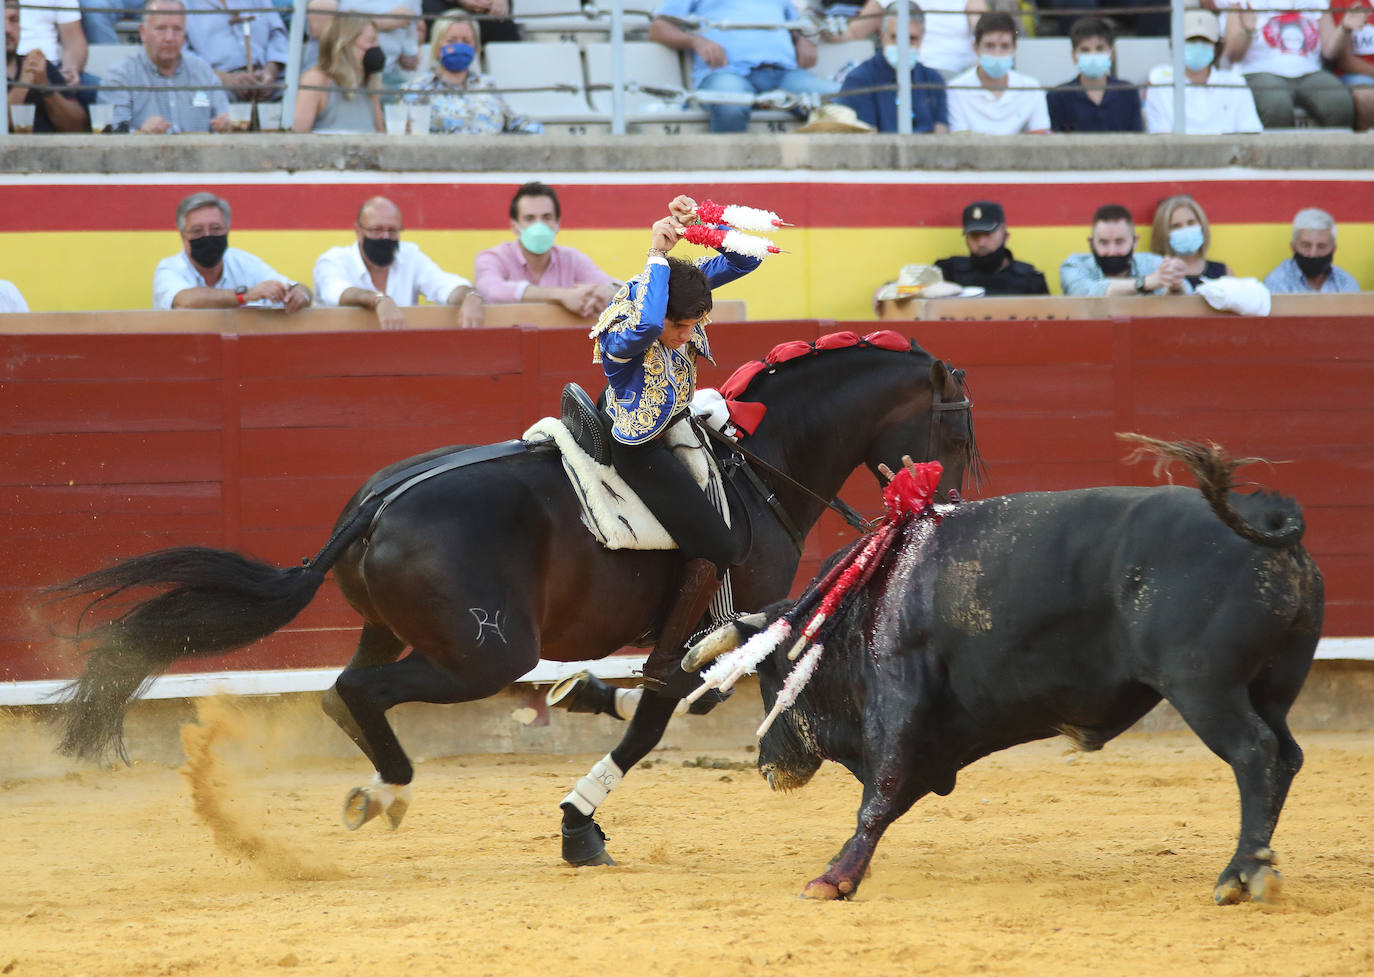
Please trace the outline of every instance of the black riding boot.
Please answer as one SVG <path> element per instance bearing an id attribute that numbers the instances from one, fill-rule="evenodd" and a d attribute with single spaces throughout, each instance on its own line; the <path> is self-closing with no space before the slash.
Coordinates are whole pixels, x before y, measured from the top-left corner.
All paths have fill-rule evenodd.
<path id="1" fill-rule="evenodd" d="M 681 673 L 680 664 L 686 652 L 686 643 L 708 609 L 711 600 L 719 589 L 721 579 L 713 562 L 703 558 L 693 558 L 686 563 L 674 601 L 665 618 L 657 641 L 644 666 L 643 681 L 646 690 L 662 691 Z"/>

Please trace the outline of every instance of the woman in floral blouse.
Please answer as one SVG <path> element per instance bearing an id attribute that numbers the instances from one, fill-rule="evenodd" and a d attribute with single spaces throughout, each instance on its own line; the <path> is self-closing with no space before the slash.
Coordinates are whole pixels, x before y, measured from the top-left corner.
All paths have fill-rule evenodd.
<path id="1" fill-rule="evenodd" d="M 431 58 L 432 75 L 415 80 L 406 86 L 404 100 L 409 103 L 429 104 L 431 108 L 430 132 L 435 133 L 480 134 L 507 132 L 535 134 L 544 132 L 542 125 L 515 115 L 506 103 L 476 71 L 479 49 L 474 21 L 463 10 L 450 10 L 433 25 Z"/>

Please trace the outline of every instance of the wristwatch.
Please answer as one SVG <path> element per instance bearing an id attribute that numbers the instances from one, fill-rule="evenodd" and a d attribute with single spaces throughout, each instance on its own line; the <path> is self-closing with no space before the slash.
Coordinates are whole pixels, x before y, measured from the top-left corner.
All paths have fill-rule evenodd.
<path id="1" fill-rule="evenodd" d="M 248 291 L 248 287 L 240 285 L 234 290 L 236 299 L 239 306 L 243 307 L 246 303 L 246 295 Z"/>
<path id="2" fill-rule="evenodd" d="M 377 291 L 375 293 L 374 310 L 379 305 L 382 300 L 389 298 L 389 297 L 384 291 Z"/>
<path id="3" fill-rule="evenodd" d="M 1146 284 L 1146 277 L 1142 275 L 1137 277 L 1134 282 L 1136 292 L 1139 294 L 1147 294 L 1151 291 Z"/>

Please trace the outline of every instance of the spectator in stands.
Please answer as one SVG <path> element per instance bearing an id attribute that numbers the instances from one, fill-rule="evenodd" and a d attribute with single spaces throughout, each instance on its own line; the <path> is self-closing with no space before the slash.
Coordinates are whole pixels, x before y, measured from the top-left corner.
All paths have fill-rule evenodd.
<path id="1" fill-rule="evenodd" d="M 405 328 L 401 305 L 414 305 L 422 294 L 432 304 L 457 306 L 461 328 L 478 327 L 483 324 L 483 300 L 467 279 L 444 271 L 413 243 L 400 241 L 403 216 L 398 206 L 385 197 L 367 199 L 358 212 L 355 228 L 356 244 L 333 247 L 319 257 L 313 271 L 319 306 L 354 306 L 374 311 L 381 329 Z"/>
<path id="2" fill-rule="evenodd" d="M 923 12 L 916 2 L 909 4 L 909 56 L 910 60 L 912 132 L 948 132 L 948 113 L 943 75 L 919 61 L 925 29 Z M 883 19 L 880 52 L 855 67 L 845 76 L 841 89 L 842 93 L 862 88 L 896 86 L 898 61 L 897 14 L 890 9 Z M 897 92 L 888 90 L 842 95 L 837 101 L 852 108 L 861 120 L 882 132 L 897 132 Z"/>
<path id="3" fill-rule="evenodd" d="M 1184 274 L 1184 262 L 1178 257 L 1165 258 L 1153 253 L 1133 253 L 1138 240 L 1130 211 L 1118 204 L 1105 204 L 1095 212 L 1091 227 L 1090 252 L 1069 255 L 1060 268 L 1061 289 L 1065 296 L 1145 295 L 1193 291 Z"/>
<path id="4" fill-rule="evenodd" d="M 989 9 L 986 0 L 926 0 L 923 4 L 925 15 L 925 33 L 921 48 L 921 64 L 939 71 L 946 81 L 972 67 L 977 59 L 973 49 L 973 29 L 978 18 Z M 880 15 L 884 9 L 891 10 L 896 0 L 866 0 L 858 15 L 851 20 L 847 30 L 840 40 L 855 40 L 873 36 L 880 28 Z"/>
<path id="5" fill-rule="evenodd" d="M 1150 245 L 1153 252 L 1169 257 L 1178 257 L 1183 263 L 1185 277 L 1195 289 L 1204 278 L 1212 279 L 1231 274 L 1228 268 L 1223 262 L 1208 260 L 1207 255 L 1211 243 L 1209 222 L 1202 208 L 1190 195 L 1177 195 L 1164 199 L 1157 207 L 1153 221 Z"/>
<path id="6" fill-rule="evenodd" d="M 189 49 L 210 64 L 223 84 L 229 87 L 231 97 L 240 101 L 275 100 L 281 98 L 277 83 L 287 59 L 287 31 L 281 16 L 275 12 L 241 13 L 242 9 L 260 8 L 268 5 L 256 0 L 185 0 L 188 14 L 186 32 Z"/>
<path id="7" fill-rule="evenodd" d="M 82 10 L 81 21 L 84 35 L 89 45 L 123 44 L 124 40 L 117 29 L 118 22 L 125 20 L 136 22 L 140 20 L 144 0 L 102 0 L 97 4 L 92 0 L 85 0 L 93 7 L 108 8 L 103 10 L 98 9 Z"/>
<path id="8" fill-rule="evenodd" d="M 490 302 L 556 302 L 576 315 L 586 317 L 598 315 L 608 305 L 618 286 L 615 280 L 596 266 L 589 257 L 576 249 L 553 244 L 560 225 L 561 209 L 555 189 L 541 182 L 529 182 L 518 188 L 510 204 L 511 229 L 516 238 L 481 252 L 475 258 L 475 285 L 482 297 Z"/>
<path id="9" fill-rule="evenodd" d="M 1337 228 L 1331 214 L 1316 208 L 1306 208 L 1298 212 L 1293 219 L 1291 245 L 1294 255 L 1282 262 L 1265 277 L 1264 284 L 1273 293 L 1295 294 L 1316 293 L 1343 293 L 1360 292 L 1360 286 L 1351 274 L 1332 264 L 1336 246 Z"/>
<path id="10" fill-rule="evenodd" d="M 1074 61 L 1078 70 L 1077 76 L 1048 92 L 1046 98 L 1052 127 L 1055 132 L 1100 132 L 1119 131 L 1138 132 L 1142 130 L 1141 101 L 1139 91 L 1121 80 L 1113 72 L 1115 57 L 1113 28 L 1103 19 L 1093 16 L 1080 18 L 1073 23 L 1069 36 Z"/>
<path id="11" fill-rule="evenodd" d="M 20 31 L 20 11 L 17 0 L 4 0 L 7 95 L 8 105 L 29 104 L 34 106 L 33 133 L 90 131 L 87 107 L 93 95 L 68 94 L 56 91 L 41 92 L 30 86 L 41 85 L 66 86 L 67 82 L 56 65 L 46 60 L 40 49 L 31 50 L 21 59 L 17 53 Z"/>
<path id="12" fill-rule="evenodd" d="M 30 311 L 29 307 L 18 288 L 10 282 L 5 280 L 0 280 L 0 314 L 9 313 L 25 313 Z"/>
<path id="13" fill-rule="evenodd" d="M 1255 105 L 1254 96 L 1241 74 L 1218 67 L 1222 49 L 1220 26 L 1217 15 L 1208 10 L 1189 10 L 1185 12 L 1184 28 L 1185 40 L 1183 57 L 1188 85 L 1185 92 L 1185 133 L 1192 134 L 1258 133 L 1263 129 Z M 1144 102 L 1145 126 L 1150 133 L 1173 132 L 1174 126 L 1173 65 L 1159 65 L 1150 71 Z"/>
<path id="14" fill-rule="evenodd" d="M 360 15 L 340 15 L 334 17 L 321 38 L 319 62 L 301 75 L 302 90 L 298 93 L 292 129 L 296 132 L 375 133 L 384 131 L 383 113 L 378 95 L 352 91 L 359 88 L 378 89 L 384 58 L 376 42 L 377 32 L 371 21 Z"/>
<path id="15" fill-rule="evenodd" d="M 450 12 L 451 0 L 423 0 L 422 9 L 429 22 L 459 12 L 482 18 L 478 23 L 480 42 L 485 45 L 494 42 L 517 41 L 521 39 L 520 27 L 510 18 L 511 10 L 510 0 L 458 0 L 458 10 Z M 531 26 L 537 30 L 539 22 L 531 20 Z M 432 29 L 427 36 L 433 37 Z M 425 35 L 422 27 L 422 41 Z"/>
<path id="16" fill-rule="evenodd" d="M 543 132 L 543 126 L 518 115 L 476 70 L 480 54 L 477 26 L 471 17 L 462 10 L 454 9 L 436 21 L 431 32 L 431 73 L 407 84 L 404 101 L 430 105 L 430 132 L 471 135 L 498 133 L 538 134 Z"/>
<path id="17" fill-rule="evenodd" d="M 816 64 L 817 52 L 815 43 L 798 32 L 780 28 L 727 30 L 712 26 L 698 28 L 686 26 L 685 18 L 695 17 L 710 22 L 733 21 L 739 23 L 785 23 L 799 19 L 791 0 L 663 0 L 650 25 L 649 38 L 677 50 L 693 51 L 693 84 L 698 90 L 740 97 L 779 89 L 794 93 L 831 94 L 838 86 L 805 70 Z M 750 104 L 708 103 L 711 132 L 746 132 L 751 111 Z"/>
<path id="18" fill-rule="evenodd" d="M 1367 5 L 1362 9 L 1351 10 L 1343 20 L 1343 26 L 1349 33 L 1348 42 L 1342 44 L 1340 56 L 1336 59 L 1337 69 L 1343 82 L 1350 88 L 1353 99 L 1355 116 L 1354 126 L 1357 131 L 1367 131 L 1374 126 L 1374 20 L 1370 16 L 1370 10 Z"/>
<path id="19" fill-rule="evenodd" d="M 1045 134 L 1051 129 L 1045 93 L 1035 78 L 1012 70 L 1017 42 L 1017 26 L 1010 14 L 995 12 L 980 16 L 974 31 L 974 50 L 978 57 L 978 65 L 950 81 L 948 99 L 951 132 L 967 131 L 997 135 L 1020 133 Z"/>
<path id="20" fill-rule="evenodd" d="M 1350 128 L 1355 118 L 1350 90 L 1321 65 L 1323 60 L 1339 57 L 1348 30 L 1353 30 L 1362 19 L 1352 11 L 1344 12 L 1340 28 L 1329 11 L 1327 0 L 1286 0 L 1278 6 L 1291 8 L 1280 11 L 1231 10 L 1227 16 L 1223 53 L 1251 86 L 1260 119 L 1266 129 L 1294 126 L 1294 105 L 1300 105 L 1320 126 Z"/>
<path id="21" fill-rule="evenodd" d="M 34 5 L 24 4 L 20 6 L 20 34 L 16 53 L 23 56 L 34 50 L 40 50 L 45 60 L 57 63 L 66 83 L 74 85 L 79 82 L 88 57 L 88 42 L 83 30 L 79 0 L 45 0 Z"/>
<path id="22" fill-rule="evenodd" d="M 309 0 L 306 7 L 306 37 L 303 48 L 300 70 L 304 71 L 316 65 L 319 58 L 320 40 L 338 9 L 338 0 Z"/>
<path id="23" fill-rule="evenodd" d="M 228 203 L 211 192 L 196 192 L 184 198 L 176 208 L 176 225 L 183 242 L 182 251 L 159 262 L 153 275 L 153 309 L 233 308 L 247 306 L 280 307 L 289 313 L 308 306 L 312 295 L 305 285 L 290 281 L 254 255 L 228 246 L 231 211 Z"/>
<path id="24" fill-rule="evenodd" d="M 378 34 L 377 44 L 385 58 L 381 76 L 382 87 L 388 89 L 401 87 L 413 71 L 419 67 L 420 0 L 339 0 L 339 11 L 370 16 Z"/>
<path id="25" fill-rule="evenodd" d="M 1007 246 L 1009 235 L 1002 206 L 995 202 L 977 201 L 964 208 L 962 216 L 963 231 L 969 254 L 941 259 L 935 262 L 945 280 L 964 286 L 981 287 L 988 295 L 1049 295 L 1049 290 L 1044 275 L 1029 263 L 1016 260 Z"/>
<path id="26" fill-rule="evenodd" d="M 144 19 L 139 29 L 144 48 L 110 68 L 97 101 L 114 105 L 111 126 L 117 131 L 133 131 L 149 134 L 218 131 L 230 131 L 227 96 L 219 87 L 219 79 L 208 63 L 190 51 L 184 51 L 186 18 L 181 0 L 148 0 Z M 134 86 L 144 90 L 121 90 L 119 86 Z"/>

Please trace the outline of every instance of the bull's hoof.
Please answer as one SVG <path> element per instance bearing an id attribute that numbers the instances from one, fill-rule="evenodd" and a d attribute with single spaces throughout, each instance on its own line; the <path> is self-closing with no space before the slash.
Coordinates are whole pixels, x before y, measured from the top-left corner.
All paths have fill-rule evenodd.
<path id="1" fill-rule="evenodd" d="M 583 867 L 605 865 L 613 866 L 616 864 L 606 851 L 605 846 L 606 837 L 600 826 L 593 820 L 589 820 L 584 824 L 572 828 L 565 824 L 561 828 L 562 838 L 562 856 L 565 862 L 574 867 Z"/>
<path id="2" fill-rule="evenodd" d="M 350 830 L 356 830 L 381 814 L 385 814 L 392 830 L 398 828 L 407 810 L 412 797 L 410 785 L 398 786 L 375 781 L 371 786 L 354 788 L 347 794 L 343 807 L 343 823 Z"/>
<path id="3" fill-rule="evenodd" d="M 815 900 L 825 900 L 832 901 L 849 899 L 853 893 L 854 887 L 852 883 L 847 881 L 834 882 L 822 876 L 809 882 L 799 894 L 799 898 Z"/>

